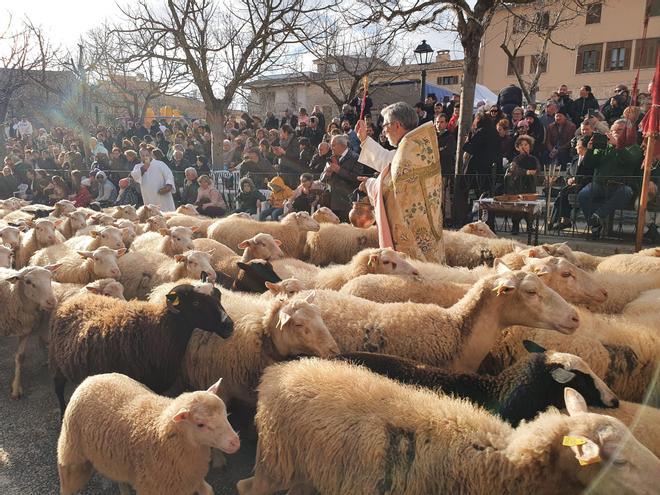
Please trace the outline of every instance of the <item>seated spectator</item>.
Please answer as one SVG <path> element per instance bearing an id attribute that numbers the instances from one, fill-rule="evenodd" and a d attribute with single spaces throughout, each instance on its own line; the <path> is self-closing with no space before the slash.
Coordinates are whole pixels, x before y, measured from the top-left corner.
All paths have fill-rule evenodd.
<path id="1" fill-rule="evenodd" d="M 243 177 L 239 183 L 240 191 L 236 197 L 236 202 L 237 206 L 234 212 L 243 212 L 248 213 L 251 215 L 255 215 L 260 207 L 261 201 L 265 201 L 266 197 L 256 188 L 252 180 L 248 177 Z"/>
<path id="2" fill-rule="evenodd" d="M 309 137 L 312 147 L 316 148 L 323 139 L 323 129 L 319 126 L 319 122 L 318 117 L 312 116 L 309 120 L 307 137 Z"/>
<path id="3" fill-rule="evenodd" d="M 300 177 L 300 182 L 298 187 L 294 190 L 293 194 L 285 203 L 285 215 L 292 211 L 303 211 L 310 212 L 315 209 L 325 189 L 323 183 L 319 181 L 314 181 L 312 173 L 303 173 Z"/>
<path id="4" fill-rule="evenodd" d="M 626 85 L 620 84 L 615 87 L 613 96 L 603 105 L 602 112 L 607 123 L 611 126 L 617 119 L 621 118 L 626 107 L 630 105 L 630 100 L 629 91 Z"/>
<path id="5" fill-rule="evenodd" d="M 511 114 L 511 118 L 512 128 L 515 129 L 520 121 L 524 119 L 524 110 L 521 106 L 517 106 L 512 109 Z"/>
<path id="6" fill-rule="evenodd" d="M 504 160 L 506 159 L 507 164 L 513 159 L 514 153 L 514 145 L 515 141 L 509 132 L 509 120 L 505 118 L 498 121 L 496 125 L 496 129 L 499 137 L 499 147 L 500 155 L 496 162 L 496 175 L 501 177 L 504 173 L 504 168 L 505 163 Z"/>
<path id="7" fill-rule="evenodd" d="M 268 188 L 272 191 L 268 199 L 270 207 L 260 212 L 259 219 L 260 221 L 264 221 L 270 216 L 272 221 L 278 221 L 284 211 L 284 202 L 293 196 L 293 191 L 288 187 L 280 176 L 276 176 L 268 182 Z"/>
<path id="8" fill-rule="evenodd" d="M 194 164 L 199 176 L 210 173 L 210 168 L 207 156 L 203 155 L 197 155 Z"/>
<path id="9" fill-rule="evenodd" d="M 116 186 L 108 179 L 105 172 L 101 171 L 96 174 L 95 178 L 98 184 L 98 194 L 94 201 L 99 203 L 103 207 L 111 206 L 115 203 L 117 196 Z"/>
<path id="10" fill-rule="evenodd" d="M 330 145 L 327 141 L 322 141 L 318 146 L 316 152 L 309 163 L 310 170 L 318 174 L 322 173 L 326 165 L 332 154 Z"/>
<path id="11" fill-rule="evenodd" d="M 557 104 L 552 101 L 548 101 L 545 107 L 544 111 L 539 118 L 547 133 L 547 129 L 550 124 L 554 123 L 554 116 L 558 108 Z"/>
<path id="12" fill-rule="evenodd" d="M 197 199 L 195 202 L 198 212 L 203 215 L 214 217 L 220 217 L 224 215 L 227 210 L 226 204 L 220 192 L 215 188 L 211 179 L 208 175 L 201 175 L 197 181 L 199 185 Z"/>
<path id="13" fill-rule="evenodd" d="M 32 187 L 33 195 L 33 203 L 46 204 L 47 202 L 47 196 L 44 192 L 44 188 L 47 187 L 50 182 L 48 174 L 48 171 L 41 169 L 35 169 L 35 179 Z"/>
<path id="14" fill-rule="evenodd" d="M 624 177 L 639 176 L 643 155 L 641 148 L 636 144 L 626 147 L 626 128 L 627 122 L 623 119 L 618 119 L 611 127 L 608 144 L 603 148 L 594 149 L 594 137 L 590 140 L 587 153 L 584 159 L 594 170 L 593 181 L 582 189 L 578 195 L 578 201 L 591 229 L 592 236 L 596 238 L 600 236 L 603 224 L 603 220 L 608 218 L 615 210 L 620 209 L 629 204 L 633 196 L 633 192 L 630 186 L 626 185 Z"/>
<path id="15" fill-rule="evenodd" d="M 48 186 L 44 188 L 44 192 L 48 194 L 48 200 L 50 205 L 54 205 L 58 201 L 63 199 L 67 199 L 70 193 L 69 188 L 63 179 L 59 176 L 52 176 L 51 182 Z"/>
<path id="16" fill-rule="evenodd" d="M 0 178 L 0 199 L 6 199 L 14 197 L 14 193 L 18 190 L 19 183 L 17 179 L 14 175 L 12 169 L 8 166 L 4 166 L 2 175 Z"/>
<path id="17" fill-rule="evenodd" d="M 133 179 L 130 177 L 123 178 L 119 180 L 119 191 L 115 205 L 125 205 L 140 206 L 142 203 L 142 198 L 138 186 Z"/>
<path id="18" fill-rule="evenodd" d="M 537 158 L 531 153 L 534 146 L 534 138 L 530 136 L 524 135 L 518 137 L 515 143 L 515 147 L 518 154 L 513 160 L 506 172 L 505 179 L 505 194 L 515 194 L 536 193 L 536 177 L 540 168 L 540 164 Z M 520 216 L 512 216 L 512 234 L 518 234 L 519 230 Z"/>
<path id="19" fill-rule="evenodd" d="M 298 139 L 299 144 L 299 148 L 300 152 L 299 159 L 302 166 L 309 166 L 310 163 L 314 155 L 314 148 L 312 148 L 311 142 L 309 138 L 306 137 L 302 137 Z"/>
<path id="20" fill-rule="evenodd" d="M 245 148 L 243 155 L 243 160 L 237 167 L 240 171 L 240 176 L 244 177 L 249 175 L 258 186 L 264 186 L 267 182 L 269 177 L 272 177 L 275 173 L 274 167 L 265 159 L 261 155 L 256 148 Z"/>
<path id="21" fill-rule="evenodd" d="M 565 170 L 567 165 L 570 160 L 570 151 L 571 141 L 575 134 L 576 130 L 576 126 L 568 118 L 566 113 L 562 110 L 558 110 L 555 116 L 555 122 L 548 127 L 546 145 L 550 160 L 555 162 L 561 166 L 561 170 Z"/>
<path id="22" fill-rule="evenodd" d="M 92 196 L 89 190 L 91 182 L 89 178 L 83 176 L 81 172 L 77 170 L 71 172 L 71 182 L 72 186 L 71 190 L 72 194 L 67 198 L 72 201 L 76 207 L 88 207 L 92 200 Z"/>
<path id="23" fill-rule="evenodd" d="M 534 139 L 534 144 L 530 154 L 534 155 L 539 161 L 544 161 L 545 151 L 545 144 L 546 132 L 544 127 L 534 111 L 527 111 L 525 114 L 525 119 L 528 125 L 528 135 Z"/>
<path id="24" fill-rule="evenodd" d="M 126 167 L 130 170 L 132 170 L 139 162 L 140 164 L 140 160 L 137 153 L 132 149 L 129 149 L 124 152 L 124 155 L 126 159 Z"/>
<path id="25" fill-rule="evenodd" d="M 194 204 L 197 200 L 199 186 L 198 181 L 198 175 L 197 170 L 193 167 L 187 167 L 184 172 L 184 181 L 182 186 L 181 195 L 181 202 L 184 204 Z"/>
<path id="26" fill-rule="evenodd" d="M 578 125 L 588 116 L 590 110 L 596 111 L 599 110 L 599 105 L 597 100 L 592 93 L 591 86 L 587 85 L 583 85 L 579 91 L 579 98 L 573 101 L 573 122 Z"/>
<path id="27" fill-rule="evenodd" d="M 272 151 L 270 142 L 266 139 L 262 139 L 259 143 L 259 152 L 262 158 L 268 161 L 271 166 L 275 163 L 277 158 Z"/>

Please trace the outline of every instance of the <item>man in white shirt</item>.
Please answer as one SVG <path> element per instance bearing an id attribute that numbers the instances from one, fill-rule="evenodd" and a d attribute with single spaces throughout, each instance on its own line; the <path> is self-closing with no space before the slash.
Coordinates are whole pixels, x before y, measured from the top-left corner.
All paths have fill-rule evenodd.
<path id="1" fill-rule="evenodd" d="M 162 212 L 176 210 L 172 194 L 175 189 L 175 184 L 172 172 L 166 164 L 162 161 L 153 159 L 152 152 L 148 149 L 142 149 L 140 152 L 142 163 L 136 165 L 131 173 L 132 179 L 141 185 L 141 191 L 144 204 L 152 204 L 159 205 Z"/>
<path id="2" fill-rule="evenodd" d="M 32 124 L 31 124 L 24 115 L 19 122 L 15 126 L 17 133 L 21 140 L 25 141 L 26 140 L 30 140 L 32 136 L 33 132 Z"/>

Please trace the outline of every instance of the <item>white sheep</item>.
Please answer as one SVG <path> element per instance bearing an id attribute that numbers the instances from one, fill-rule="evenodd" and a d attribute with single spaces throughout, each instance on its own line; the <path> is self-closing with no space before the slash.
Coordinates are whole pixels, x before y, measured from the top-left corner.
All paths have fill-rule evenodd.
<path id="1" fill-rule="evenodd" d="M 508 271 L 485 277 L 472 287 L 462 299 L 450 308 L 442 308 L 435 305 L 412 303 L 394 303 L 382 304 L 328 290 L 316 290 L 315 302 L 321 309 L 323 319 L 343 352 L 364 351 L 387 353 L 458 371 L 474 372 L 497 340 L 504 328 L 525 322 L 529 325 L 555 330 L 564 333 L 573 333 L 579 324 L 577 312 L 557 294 L 545 286 L 534 274 Z M 223 299 L 225 307 L 232 318 L 232 301 Z"/>
<path id="2" fill-rule="evenodd" d="M 112 215 L 106 213 L 100 212 L 96 212 L 92 214 L 87 218 L 87 226 L 106 226 L 114 224 L 115 220 Z"/>
<path id="3" fill-rule="evenodd" d="M 60 303 L 74 296 L 85 293 L 90 292 L 94 294 L 102 295 L 122 300 L 125 300 L 122 284 L 116 280 L 111 278 L 105 278 L 96 280 L 85 285 L 73 283 L 65 283 L 53 282 L 52 286 L 59 303 Z"/>
<path id="4" fill-rule="evenodd" d="M 22 236 L 20 245 L 15 253 L 15 264 L 17 268 L 21 268 L 27 265 L 28 261 L 37 250 L 64 242 L 64 237 L 56 230 L 54 222 L 47 219 L 41 218 L 29 223 L 32 228 L 27 233 Z"/>
<path id="5" fill-rule="evenodd" d="M 458 231 L 487 238 L 497 238 L 497 236 L 488 225 L 488 224 L 480 220 L 473 222 L 469 223 L 460 228 Z"/>
<path id="6" fill-rule="evenodd" d="M 355 255 L 348 264 L 320 268 L 292 258 L 271 261 L 274 270 L 280 278 L 297 278 L 308 288 L 339 290 L 344 284 L 361 275 L 370 274 L 392 274 L 418 276 L 418 271 L 407 261 L 407 256 L 390 248 L 375 248 L 373 249 L 366 249 Z"/>
<path id="7" fill-rule="evenodd" d="M 216 275 L 211 263 L 211 254 L 204 252 L 192 250 L 179 255 L 175 255 L 173 259 L 163 254 L 157 253 L 130 252 L 119 258 L 118 263 L 121 274 L 119 280 L 123 285 L 127 299 L 137 298 L 142 300 L 146 298 L 151 289 L 166 282 L 173 282 L 187 277 L 199 280 L 202 272 L 206 272 L 210 281 L 215 281 Z"/>
<path id="8" fill-rule="evenodd" d="M 0 268 L 11 268 L 12 264 L 13 251 L 11 247 L 3 244 L 0 244 Z"/>
<path id="9" fill-rule="evenodd" d="M 619 254 L 606 257 L 595 269 L 600 272 L 611 272 L 632 274 L 649 273 L 656 273 L 660 272 L 660 258 L 648 256 L 641 256 L 634 254 Z"/>
<path id="10" fill-rule="evenodd" d="M 123 241 L 123 230 L 111 225 L 108 226 L 97 226 L 86 235 L 77 235 L 65 241 L 64 244 L 68 247 L 74 250 L 93 250 L 99 247 L 104 246 L 114 249 L 126 248 Z"/>
<path id="11" fill-rule="evenodd" d="M 361 229 L 345 223 L 335 224 L 323 223 L 317 232 L 309 232 L 307 235 L 303 258 L 313 264 L 323 266 L 332 263 L 343 264 L 349 262 L 355 254 L 364 249 L 379 247 L 377 226 L 366 229 Z"/>
<path id="12" fill-rule="evenodd" d="M 14 252 L 18 249 L 20 245 L 22 236 L 22 230 L 28 227 L 22 228 L 6 225 L 2 225 L 0 228 L 0 241 L 10 247 Z"/>
<path id="13" fill-rule="evenodd" d="M 182 366 L 184 383 L 190 388 L 197 389 L 199 385 L 209 383 L 209 377 L 223 376 L 223 385 L 219 395 L 228 406 L 234 398 L 252 405 L 256 405 L 256 389 L 261 374 L 265 368 L 275 362 L 302 354 L 323 357 L 329 357 L 339 352 L 337 345 L 322 320 L 318 307 L 313 305 L 313 295 L 309 294 L 305 300 L 288 301 L 274 300 L 260 312 L 241 319 L 234 324 L 234 332 L 230 338 L 225 340 L 205 332 L 194 331 L 187 347 Z"/>
<path id="14" fill-rule="evenodd" d="M 319 230 L 319 224 L 305 212 L 292 212 L 279 222 L 268 221 L 263 222 L 237 217 L 221 219 L 213 223 L 208 229 L 208 237 L 220 242 L 233 249 L 239 254 L 239 244 L 244 240 L 252 237 L 260 233 L 268 233 L 282 242 L 282 249 L 287 256 L 298 258 L 302 255 L 305 244 L 307 232 Z"/>
<path id="15" fill-rule="evenodd" d="M 340 220 L 334 212 L 329 208 L 324 206 L 319 208 L 312 214 L 312 218 L 320 224 L 324 223 L 335 224 L 339 224 Z"/>
<path id="16" fill-rule="evenodd" d="M 76 389 L 66 410 L 58 442 L 57 457 L 60 482 L 60 492 L 64 495 L 74 494 L 85 487 L 95 470 L 120 484 L 129 485 L 140 494 L 166 493 L 212 495 L 213 490 L 204 479 L 208 471 L 211 448 L 217 448 L 229 454 L 236 452 L 240 446 L 240 440 L 228 421 L 225 405 L 217 395 L 220 385 L 220 380 L 207 390 L 183 394 L 173 399 L 157 395 L 142 384 L 124 375 L 112 373 L 89 377 Z M 128 492 L 123 485 L 122 493 Z"/>
<path id="17" fill-rule="evenodd" d="M 137 224 L 141 231 L 140 233 L 149 232 L 158 232 L 160 229 L 168 227 L 167 220 L 161 214 L 149 217 L 144 223 Z"/>
<path id="18" fill-rule="evenodd" d="M 130 247 L 135 239 L 142 231 L 139 225 L 140 224 L 136 224 L 129 220 L 125 219 L 119 219 L 115 224 L 116 227 L 122 230 L 122 240 L 125 246 L 128 248 Z"/>
<path id="19" fill-rule="evenodd" d="M 262 298 L 268 298 L 278 297 L 286 299 L 293 297 L 296 294 L 306 289 L 303 283 L 299 280 L 295 278 L 288 278 L 276 283 L 267 281 L 266 280 L 265 285 L 268 290 L 261 295 Z"/>
<path id="20" fill-rule="evenodd" d="M 166 225 L 169 227 L 181 226 L 182 227 L 197 228 L 196 233 L 203 238 L 207 236 L 209 226 L 213 224 L 217 219 L 199 215 L 200 216 L 194 216 L 186 214 L 177 214 L 166 218 Z"/>
<path id="21" fill-rule="evenodd" d="M 516 248 L 525 249 L 527 246 L 513 240 L 496 238 L 492 239 L 487 238 L 462 232 L 447 231 L 443 233 L 443 239 L 447 265 L 452 266 L 459 266 L 471 268 L 484 264 L 492 264 L 493 260 L 516 250 Z"/>
<path id="22" fill-rule="evenodd" d="M 117 220 L 124 219 L 128 220 L 132 222 L 138 222 L 139 218 L 137 213 L 135 207 L 131 205 L 120 205 L 115 207 L 115 209 L 111 216 Z"/>
<path id="23" fill-rule="evenodd" d="M 57 218 L 64 216 L 69 213 L 74 213 L 77 209 L 75 205 L 72 201 L 63 199 L 58 201 L 54 205 L 54 209 L 51 215 Z"/>
<path id="24" fill-rule="evenodd" d="M 62 215 L 63 221 L 55 225 L 58 230 L 66 240 L 76 235 L 77 231 L 86 227 L 86 217 L 84 213 L 79 211 L 75 211 L 70 213 L 66 213 Z"/>
<path id="25" fill-rule="evenodd" d="M 16 399 L 20 398 L 23 393 L 21 381 L 21 367 L 29 337 L 37 330 L 45 314 L 56 308 L 57 300 L 51 286 L 52 272 L 56 271 L 59 265 L 51 265 L 44 267 L 26 267 L 18 271 L 6 269 L 0 272 L 0 304 L 2 308 L 0 312 L 0 336 L 18 336 L 18 344 L 14 359 L 15 363 L 15 373 L 11 388 L 11 398 Z"/>
<path id="26" fill-rule="evenodd" d="M 468 494 L 476 495 L 532 493 L 542 495 L 556 494 L 559 486 L 564 494 L 577 495 L 596 486 L 608 493 L 650 494 L 656 491 L 660 460 L 634 438 L 622 422 L 609 416 L 590 413 L 582 396 L 570 388 L 565 389 L 565 401 L 569 417 L 553 409 L 515 428 L 467 401 L 400 384 L 358 366 L 315 359 L 272 365 L 264 373 L 259 389 L 259 399 L 255 421 L 259 433 L 254 477 L 238 482 L 239 495 L 265 495 L 288 489 L 289 493 L 358 494 Z"/>
<path id="27" fill-rule="evenodd" d="M 116 251 L 104 246 L 91 251 L 78 251 L 67 255 L 59 259 L 60 267 L 54 274 L 53 277 L 55 281 L 63 283 L 86 284 L 98 279 L 111 278 L 118 279 L 121 274 L 117 262 L 118 258 L 122 256 L 125 252 L 124 248 Z"/>
<path id="28" fill-rule="evenodd" d="M 171 257 L 189 250 L 194 249 L 193 241 L 192 239 L 195 228 L 191 229 L 186 227 L 170 227 L 172 228 L 161 229 L 158 233 L 152 232 L 145 233 L 139 236 L 133 241 L 131 249 L 134 251 L 139 251 L 161 253 Z"/>
<path id="29" fill-rule="evenodd" d="M 159 205 L 147 204 L 149 205 L 144 205 L 138 208 L 137 211 L 138 219 L 139 223 L 146 223 L 147 219 L 153 216 L 162 216 Z"/>

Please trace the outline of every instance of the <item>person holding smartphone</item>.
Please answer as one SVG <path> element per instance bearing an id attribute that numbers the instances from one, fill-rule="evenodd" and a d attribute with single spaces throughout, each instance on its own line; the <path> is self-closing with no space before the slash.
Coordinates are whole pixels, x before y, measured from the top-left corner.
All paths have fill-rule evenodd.
<path id="1" fill-rule="evenodd" d="M 140 151 L 141 163 L 137 164 L 132 170 L 131 175 L 135 182 L 140 183 L 142 196 L 145 205 L 152 204 L 159 205 L 162 212 L 171 211 L 175 211 L 175 206 L 172 193 L 175 189 L 175 184 L 173 174 L 167 165 L 163 162 L 159 160 L 154 160 L 151 149 L 145 148 Z"/>

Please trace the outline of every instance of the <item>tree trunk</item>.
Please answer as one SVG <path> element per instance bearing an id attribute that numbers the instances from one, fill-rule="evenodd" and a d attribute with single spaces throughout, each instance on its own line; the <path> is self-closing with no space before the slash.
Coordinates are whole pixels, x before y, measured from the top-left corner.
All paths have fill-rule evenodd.
<path id="1" fill-rule="evenodd" d="M 219 106 L 216 106 L 209 110 L 207 107 L 207 118 L 211 131 L 212 138 L 211 155 L 209 158 L 212 170 L 222 170 L 224 161 L 223 150 L 223 142 L 225 138 L 225 111 L 223 107 Z"/>

